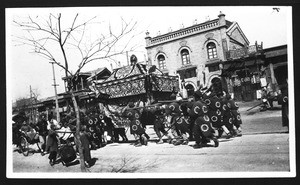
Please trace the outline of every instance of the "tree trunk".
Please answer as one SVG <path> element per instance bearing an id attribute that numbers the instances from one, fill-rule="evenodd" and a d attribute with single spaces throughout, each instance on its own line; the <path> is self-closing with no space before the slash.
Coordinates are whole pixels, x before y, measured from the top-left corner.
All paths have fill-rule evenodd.
<path id="1" fill-rule="evenodd" d="M 80 164 L 81 172 L 86 172 L 86 168 L 85 167 L 83 151 L 82 144 L 80 138 L 80 131 L 81 127 L 80 120 L 80 116 L 79 109 L 75 96 L 73 92 L 73 90 L 71 90 L 71 96 L 74 107 L 74 108 L 76 115 L 76 131 L 75 138 L 76 145 L 78 149 L 80 158 Z"/>

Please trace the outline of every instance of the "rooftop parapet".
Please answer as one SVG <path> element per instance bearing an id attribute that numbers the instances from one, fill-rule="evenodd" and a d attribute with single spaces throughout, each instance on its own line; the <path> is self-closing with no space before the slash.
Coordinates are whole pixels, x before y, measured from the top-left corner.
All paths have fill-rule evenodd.
<path id="1" fill-rule="evenodd" d="M 181 38 L 191 35 L 195 34 L 209 30 L 214 29 L 220 26 L 219 21 L 219 19 L 214 19 L 216 20 L 207 21 L 207 22 L 195 25 L 172 32 L 166 34 L 160 35 L 156 37 L 151 38 L 149 35 L 149 32 L 145 33 L 147 34 L 146 41 L 146 47 L 149 47 L 166 42 L 167 42 Z"/>

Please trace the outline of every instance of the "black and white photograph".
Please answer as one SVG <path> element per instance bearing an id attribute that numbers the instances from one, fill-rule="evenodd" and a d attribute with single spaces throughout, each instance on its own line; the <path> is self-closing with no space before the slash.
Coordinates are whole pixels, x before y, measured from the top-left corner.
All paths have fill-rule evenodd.
<path id="1" fill-rule="evenodd" d="M 296 177 L 296 162 L 295 129 L 292 14 L 293 8 L 289 6 L 269 6 L 103 6 L 81 7 L 18 7 L 5 9 L 6 87 L 7 119 L 6 128 L 6 178 L 87 178 L 109 179 L 114 178 L 201 178 Z"/>

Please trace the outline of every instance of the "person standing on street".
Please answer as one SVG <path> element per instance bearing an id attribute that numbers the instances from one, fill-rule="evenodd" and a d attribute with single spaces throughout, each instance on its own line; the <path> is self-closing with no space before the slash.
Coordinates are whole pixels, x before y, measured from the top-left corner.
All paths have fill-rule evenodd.
<path id="1" fill-rule="evenodd" d="M 80 132 L 79 132 L 81 144 L 83 151 L 84 158 L 85 164 L 85 166 L 89 168 L 91 165 L 91 159 L 90 144 L 86 130 L 86 127 L 84 126 L 83 125 Z"/>
<path id="2" fill-rule="evenodd" d="M 58 146 L 60 143 L 58 136 L 55 131 L 55 127 L 56 126 L 52 125 L 51 124 L 50 129 L 48 133 L 48 137 L 47 142 L 46 151 L 49 151 L 50 153 L 48 158 L 49 160 L 50 165 L 53 166 L 55 164 L 57 156 L 58 148 Z"/>
<path id="3" fill-rule="evenodd" d="M 281 106 L 282 112 L 282 126 L 285 127 L 285 125 L 288 129 L 289 127 L 289 118 L 288 113 L 289 115 L 288 102 L 288 84 L 286 83 L 287 84 L 281 85 L 281 94 L 278 99 L 278 104 L 282 105 Z M 287 80 L 285 81 L 287 82 Z"/>

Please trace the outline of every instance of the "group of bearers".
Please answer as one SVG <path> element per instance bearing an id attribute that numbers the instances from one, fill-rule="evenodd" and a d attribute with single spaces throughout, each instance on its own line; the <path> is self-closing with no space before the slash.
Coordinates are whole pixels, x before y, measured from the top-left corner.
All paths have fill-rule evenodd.
<path id="1" fill-rule="evenodd" d="M 130 102 L 122 111 L 113 113 L 116 116 L 129 118 L 130 124 L 130 132 L 135 138 L 135 146 L 147 145 L 149 138 L 148 134 L 146 132 L 146 125 L 150 124 L 154 126 L 154 130 L 159 139 L 157 143 L 160 144 L 164 143 L 163 137 L 166 136 L 168 143 L 176 145 L 187 145 L 190 140 L 195 140 L 194 148 L 200 148 L 207 145 L 212 139 L 216 148 L 219 144 L 218 139 L 225 133 L 227 138 L 238 136 L 242 136 L 241 129 L 242 120 L 238 108 L 238 104 L 233 100 L 229 94 L 223 91 L 219 91 L 199 89 L 194 94 L 192 98 L 188 100 L 177 100 L 161 103 L 157 103 L 144 107 L 137 107 L 134 103 Z"/>
<path id="2" fill-rule="evenodd" d="M 113 121 L 113 117 L 119 117 L 126 118 L 129 122 L 129 126 L 130 132 L 135 138 L 134 146 L 138 146 L 147 145 L 150 138 L 146 131 L 146 125 L 154 125 L 154 130 L 159 139 L 157 143 L 160 144 L 164 143 L 163 137 L 166 136 L 168 143 L 176 145 L 187 145 L 190 140 L 195 140 L 194 148 L 200 148 L 206 146 L 213 140 L 215 148 L 219 145 L 218 139 L 225 133 L 227 138 L 241 136 L 241 126 L 242 122 L 237 103 L 233 100 L 229 94 L 223 91 L 217 91 L 211 88 L 207 90 L 201 88 L 195 92 L 192 98 L 185 100 L 177 100 L 161 103 L 157 103 L 143 107 L 137 107 L 132 101 L 120 111 L 114 112 L 107 116 L 96 111 L 81 111 L 80 120 L 81 124 L 80 135 L 86 166 L 90 166 L 91 158 L 90 149 L 96 149 L 101 147 L 108 143 L 107 137 L 111 136 L 115 142 L 119 142 L 119 134 L 124 142 L 128 141 L 126 134 L 125 128 L 115 128 Z M 67 114 L 63 115 L 60 124 L 55 120 L 53 115 L 50 115 L 48 121 L 45 115 L 41 115 L 38 123 L 29 125 L 24 120 L 22 125 L 16 124 L 13 131 L 16 133 L 20 132 L 29 133 L 33 130 L 37 130 L 42 154 L 49 153 L 49 164 L 54 165 L 60 153 L 61 159 L 65 153 L 67 157 L 66 162 L 71 161 L 75 158 L 79 148 L 73 147 L 70 143 L 74 143 L 74 134 L 76 130 L 76 119 L 74 111 L 71 111 Z M 65 146 L 63 150 L 59 150 L 59 146 Z M 20 143 L 16 142 L 17 146 Z"/>

